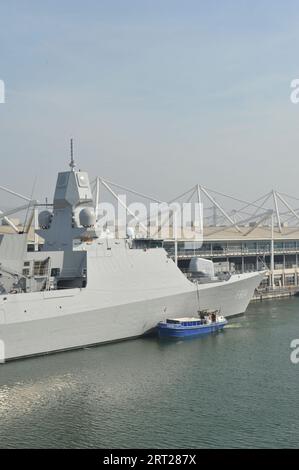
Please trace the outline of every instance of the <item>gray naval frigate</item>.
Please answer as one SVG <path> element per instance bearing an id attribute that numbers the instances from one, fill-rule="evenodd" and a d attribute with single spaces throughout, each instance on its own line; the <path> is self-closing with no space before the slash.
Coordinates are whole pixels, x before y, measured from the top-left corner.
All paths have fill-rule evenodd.
<path id="1" fill-rule="evenodd" d="M 259 272 L 232 275 L 226 280 L 203 283 L 192 283 L 181 271 L 163 248 L 140 249 L 128 238 L 119 239 L 100 236 L 96 229 L 93 211 L 93 200 L 88 174 L 82 171 L 77 171 L 72 160 L 70 171 L 58 173 L 52 211 L 40 212 L 38 234 L 45 240 L 41 252 L 26 252 L 26 234 L 4 235 L 0 239 L 0 357 L 1 361 L 83 347 L 138 337 L 152 331 L 159 322 L 169 317 L 194 315 L 202 308 L 221 309 L 222 314 L 228 317 L 245 312 L 255 289 L 259 285 L 264 274 Z"/>

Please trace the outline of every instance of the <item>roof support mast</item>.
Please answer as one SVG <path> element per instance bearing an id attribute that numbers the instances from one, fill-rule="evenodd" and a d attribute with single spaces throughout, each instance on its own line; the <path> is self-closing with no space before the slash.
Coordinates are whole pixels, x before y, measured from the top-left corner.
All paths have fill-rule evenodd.
<path id="1" fill-rule="evenodd" d="M 98 176 L 96 179 L 96 186 L 95 203 L 95 215 L 97 221 L 98 219 L 99 212 L 100 194 L 100 179 Z"/>
<path id="2" fill-rule="evenodd" d="M 294 216 L 297 220 L 299 220 L 299 216 L 298 215 L 294 210 L 281 195 L 282 194 L 277 193 L 277 196 L 281 201 L 289 210 Z"/>
<path id="3" fill-rule="evenodd" d="M 279 212 L 277 199 L 276 192 L 274 190 L 272 191 L 274 202 L 275 208 L 277 220 L 279 231 L 281 234 L 282 230 L 280 216 Z"/>
<path id="4" fill-rule="evenodd" d="M 201 191 L 205 194 L 212 203 L 213 204 L 216 206 L 223 215 L 230 223 L 231 225 L 235 227 L 237 231 L 241 233 L 241 231 L 237 224 L 234 221 L 227 213 L 217 202 L 209 193 L 203 186 L 200 186 Z"/>
<path id="5" fill-rule="evenodd" d="M 128 213 L 136 220 L 145 231 L 147 234 L 147 228 L 129 208 L 120 198 L 112 189 L 102 178 L 101 181 L 101 182 L 103 185 L 112 195 L 127 212 Z"/>

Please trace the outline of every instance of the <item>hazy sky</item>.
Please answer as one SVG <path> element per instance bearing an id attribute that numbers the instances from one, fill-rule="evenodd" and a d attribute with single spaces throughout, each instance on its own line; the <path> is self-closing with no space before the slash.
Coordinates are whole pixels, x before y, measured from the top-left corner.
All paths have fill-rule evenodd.
<path id="1" fill-rule="evenodd" d="M 80 168 L 162 198 L 168 198 L 199 182 L 211 188 L 252 199 L 274 187 L 299 197 L 299 106 L 290 102 L 290 81 L 299 77 L 299 1 L 263 0 L 180 0 L 50 0 L 2 0 L 0 7 L 0 78 L 6 83 L 6 104 L 0 104 L 0 120 L 1 184 L 30 194 L 35 176 L 37 180 L 35 197 L 52 196 L 57 171 L 66 169 L 69 158 L 69 138 L 74 135 L 76 159 Z"/>

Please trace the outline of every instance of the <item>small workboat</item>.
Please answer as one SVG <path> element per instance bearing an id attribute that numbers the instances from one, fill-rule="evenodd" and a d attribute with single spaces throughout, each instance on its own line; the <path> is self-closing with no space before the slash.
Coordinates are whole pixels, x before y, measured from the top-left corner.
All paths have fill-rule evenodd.
<path id="1" fill-rule="evenodd" d="M 174 337 L 172 338 L 184 337 L 197 336 L 205 334 L 212 333 L 222 330 L 226 326 L 227 322 L 226 318 L 218 313 L 220 311 L 209 311 L 205 310 L 199 312 L 199 317 L 170 318 L 160 322 L 157 327 L 159 336 L 162 337 Z"/>

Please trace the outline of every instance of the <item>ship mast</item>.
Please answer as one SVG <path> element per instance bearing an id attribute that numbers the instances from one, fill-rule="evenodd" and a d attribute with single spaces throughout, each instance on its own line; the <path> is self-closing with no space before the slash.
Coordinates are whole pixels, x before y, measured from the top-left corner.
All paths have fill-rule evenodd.
<path id="1" fill-rule="evenodd" d="M 75 165 L 73 154 L 73 138 L 71 138 L 70 141 L 70 148 L 71 160 L 69 165 L 71 169 L 71 171 L 75 171 L 76 163 Z"/>

